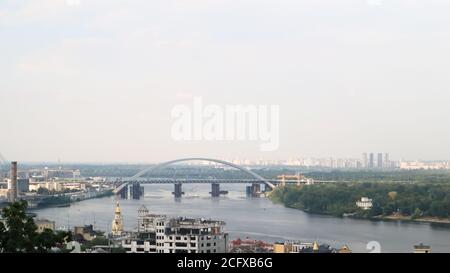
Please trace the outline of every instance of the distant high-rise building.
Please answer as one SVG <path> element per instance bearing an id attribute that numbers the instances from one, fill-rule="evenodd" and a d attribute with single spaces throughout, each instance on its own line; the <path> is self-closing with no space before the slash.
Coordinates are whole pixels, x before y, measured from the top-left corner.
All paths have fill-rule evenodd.
<path id="1" fill-rule="evenodd" d="M 362 166 L 363 168 L 367 168 L 368 166 L 368 158 L 367 153 L 363 153 L 362 158 Z"/>
<path id="2" fill-rule="evenodd" d="M 369 158 L 369 168 L 374 168 L 375 164 L 374 163 L 374 154 L 372 153 L 370 153 Z"/>
<path id="3" fill-rule="evenodd" d="M 384 161 L 384 165 L 386 168 L 390 168 L 391 167 L 390 164 L 389 153 L 385 153 Z"/>
<path id="4" fill-rule="evenodd" d="M 379 168 L 383 168 L 383 155 L 382 153 L 378 153 L 377 158 L 377 167 Z"/>

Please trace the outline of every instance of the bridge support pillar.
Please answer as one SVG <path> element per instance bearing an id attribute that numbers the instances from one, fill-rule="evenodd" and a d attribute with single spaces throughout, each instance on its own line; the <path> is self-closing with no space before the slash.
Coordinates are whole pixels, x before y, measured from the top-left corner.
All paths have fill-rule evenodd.
<path id="1" fill-rule="evenodd" d="M 270 192 L 272 190 L 270 186 L 266 184 L 264 184 L 264 191 L 266 192 Z"/>
<path id="2" fill-rule="evenodd" d="M 219 197 L 221 192 L 220 191 L 220 184 L 218 183 L 212 183 L 211 186 L 211 192 L 210 192 L 212 197 Z"/>
<path id="3" fill-rule="evenodd" d="M 247 194 L 248 195 L 254 197 L 259 197 L 260 192 L 261 194 L 260 188 L 260 184 L 258 183 L 252 183 L 252 185 L 251 186 L 247 186 L 246 190 Z"/>
<path id="4" fill-rule="evenodd" d="M 128 195 L 128 188 L 129 186 L 127 185 L 121 189 L 120 192 L 117 193 L 118 197 L 119 195 L 121 199 L 126 199 Z"/>
<path id="5" fill-rule="evenodd" d="M 141 196 L 143 196 L 144 191 L 143 187 L 140 186 L 140 184 L 135 182 L 135 183 L 132 184 L 131 191 L 131 198 L 134 199 L 139 200 Z"/>
<path id="6" fill-rule="evenodd" d="M 175 183 L 174 186 L 174 192 L 171 193 L 173 194 L 175 198 L 180 198 L 185 193 L 183 192 L 182 191 L 182 184 L 180 183 Z"/>

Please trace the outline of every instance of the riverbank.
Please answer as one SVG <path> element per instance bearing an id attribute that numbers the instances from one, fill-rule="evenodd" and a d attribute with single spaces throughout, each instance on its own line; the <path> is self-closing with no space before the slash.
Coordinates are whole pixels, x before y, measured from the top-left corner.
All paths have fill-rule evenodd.
<path id="1" fill-rule="evenodd" d="M 105 197 L 113 195 L 113 190 L 107 190 L 100 192 L 78 192 L 67 194 L 63 196 L 50 196 L 44 199 L 35 207 L 30 207 L 29 210 L 34 210 L 43 208 L 56 207 L 62 208 L 65 207 L 69 207 L 73 203 L 91 199 Z"/>
<path id="2" fill-rule="evenodd" d="M 294 205 L 286 205 L 281 202 L 277 201 L 277 202 L 272 200 L 272 202 L 283 205 L 287 208 L 299 210 L 306 213 L 314 215 L 322 215 L 331 216 L 335 217 L 340 218 L 346 217 L 361 220 L 365 220 L 374 221 L 372 220 L 381 221 L 395 221 L 410 222 L 414 222 L 436 224 L 442 224 L 447 225 L 450 229 L 450 219 L 446 218 L 430 217 L 424 217 L 414 218 L 410 216 L 398 215 L 393 215 L 385 216 L 381 215 L 370 217 L 366 217 L 359 215 L 356 213 L 351 213 L 345 214 L 341 216 L 337 216 L 329 213 L 311 212 L 307 210 L 298 207 Z"/>
<path id="3" fill-rule="evenodd" d="M 428 223 L 450 225 L 450 218 L 449 213 L 446 209 L 449 201 L 446 196 L 450 193 L 450 185 L 424 184 L 416 184 L 406 185 L 393 183 L 391 184 L 365 183 L 351 183 L 353 184 L 314 185 L 299 187 L 292 187 L 288 186 L 278 188 L 266 195 L 272 202 L 284 205 L 285 207 L 300 210 L 306 213 L 369 220 L 402 221 Z M 372 208 L 368 210 L 364 210 L 358 207 L 355 200 L 359 200 L 363 196 L 368 196 L 373 199 L 373 204 Z"/>
<path id="4" fill-rule="evenodd" d="M 375 216 L 367 219 L 375 220 L 396 221 L 416 222 L 429 223 L 442 224 L 449 225 L 450 228 L 450 219 L 445 218 L 431 217 L 424 217 L 414 218 L 410 216 L 398 215 L 391 215 L 389 216 Z"/>

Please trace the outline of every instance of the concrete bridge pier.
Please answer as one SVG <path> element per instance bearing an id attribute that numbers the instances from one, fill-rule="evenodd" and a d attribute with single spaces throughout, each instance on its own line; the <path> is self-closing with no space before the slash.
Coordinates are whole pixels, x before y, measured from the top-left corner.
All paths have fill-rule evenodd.
<path id="1" fill-rule="evenodd" d="M 144 190 L 142 186 L 140 186 L 140 184 L 136 182 L 135 181 L 132 185 L 131 189 L 132 194 L 131 198 L 134 199 L 139 200 L 142 195 L 143 197 Z"/>
<path id="2" fill-rule="evenodd" d="M 141 196 L 143 196 L 144 191 L 144 187 L 141 186 L 140 183 L 136 182 L 132 182 L 124 184 L 121 185 L 119 190 L 114 193 L 122 199 L 134 199 L 139 200 Z"/>
<path id="3" fill-rule="evenodd" d="M 220 184 L 218 183 L 212 183 L 211 186 L 211 191 L 210 193 L 212 197 L 219 197 L 221 192 L 220 191 Z"/>
<path id="4" fill-rule="evenodd" d="M 127 199 L 128 195 L 128 186 L 126 186 L 117 194 L 119 195 L 121 199 Z"/>
<path id="5" fill-rule="evenodd" d="M 174 192 L 171 193 L 173 194 L 175 198 L 180 198 L 185 193 L 182 190 L 182 183 L 175 183 L 174 186 Z"/>
<path id="6" fill-rule="evenodd" d="M 260 184 L 258 183 L 252 183 L 252 185 L 251 186 L 247 186 L 246 191 L 247 195 L 253 197 L 259 197 L 259 195 L 261 192 L 260 188 Z"/>

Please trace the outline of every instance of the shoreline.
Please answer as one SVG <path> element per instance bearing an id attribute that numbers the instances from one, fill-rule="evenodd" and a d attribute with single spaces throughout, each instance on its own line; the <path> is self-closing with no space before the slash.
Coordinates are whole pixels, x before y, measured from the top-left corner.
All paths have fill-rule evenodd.
<path id="1" fill-rule="evenodd" d="M 362 219 L 383 220 L 384 221 L 392 221 L 413 222 L 420 223 L 439 224 L 448 225 L 450 228 L 450 219 L 443 219 L 436 217 L 430 217 L 416 218 L 414 219 L 410 216 L 393 215 L 389 216 L 376 216 L 369 218 L 359 218 Z"/>
<path id="2" fill-rule="evenodd" d="M 72 198 L 69 196 L 63 196 L 66 198 L 62 199 L 56 200 L 53 202 L 48 202 L 40 203 L 38 206 L 34 207 L 30 207 L 26 210 L 32 211 L 47 208 L 69 207 L 73 204 L 87 200 L 100 198 L 112 196 L 113 192 L 111 190 L 107 190 L 105 191 L 92 196 L 80 198 Z"/>

